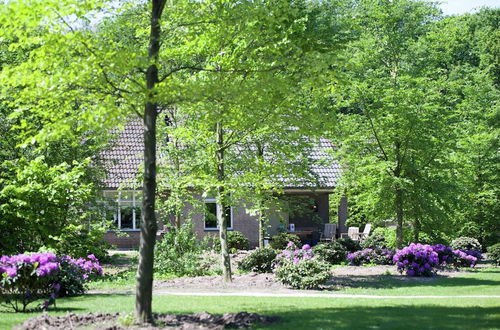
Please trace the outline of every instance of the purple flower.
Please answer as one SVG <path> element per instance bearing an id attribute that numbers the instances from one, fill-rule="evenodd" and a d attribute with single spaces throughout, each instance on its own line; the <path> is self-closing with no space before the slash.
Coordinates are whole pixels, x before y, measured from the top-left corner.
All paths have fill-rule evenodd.
<path id="1" fill-rule="evenodd" d="M 304 244 L 306 245 L 303 245 L 302 250 L 310 250 L 311 248 L 312 247 L 308 244 Z"/>

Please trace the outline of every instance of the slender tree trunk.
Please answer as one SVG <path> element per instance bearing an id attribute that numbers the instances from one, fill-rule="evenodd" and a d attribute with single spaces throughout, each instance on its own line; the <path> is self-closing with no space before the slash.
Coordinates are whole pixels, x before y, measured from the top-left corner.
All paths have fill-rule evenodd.
<path id="1" fill-rule="evenodd" d="M 151 18 L 151 25 L 149 51 L 149 60 L 151 61 L 146 73 L 146 81 L 149 94 L 145 106 L 143 121 L 144 121 L 144 170 L 143 193 L 143 218 L 141 224 L 139 259 L 138 268 L 136 278 L 137 282 L 136 287 L 136 317 L 139 322 L 148 323 L 153 323 L 152 308 L 153 269 L 154 259 L 154 248 L 156 240 L 157 226 L 155 211 L 156 177 L 156 134 L 157 104 L 154 98 L 154 90 L 155 86 L 158 82 L 158 72 L 157 63 L 160 46 L 160 37 L 161 31 L 159 21 L 161 17 L 164 5 L 164 1 L 158 0 L 153 0 Z"/>
<path id="2" fill-rule="evenodd" d="M 420 218 L 415 218 L 413 226 L 413 239 L 415 243 L 419 242 L 419 236 L 421 229 L 421 223 L 419 219 Z"/>
<path id="3" fill-rule="evenodd" d="M 400 249 L 403 245 L 403 192 L 401 188 L 396 188 L 395 209 L 396 207 L 396 221 L 397 225 L 396 232 L 396 248 Z"/>
<path id="4" fill-rule="evenodd" d="M 264 248 L 264 244 L 265 230 L 264 218 L 263 213 L 261 208 L 259 211 L 258 219 L 259 229 L 259 248 Z"/>
<path id="5" fill-rule="evenodd" d="M 232 276 L 230 259 L 227 241 L 227 219 L 225 209 L 226 209 L 224 191 L 224 186 L 223 184 L 225 179 L 224 166 L 224 144 L 222 123 L 218 122 L 216 129 L 217 141 L 216 141 L 218 148 L 216 153 L 217 169 L 217 178 L 219 183 L 218 190 L 218 196 L 217 200 L 219 204 L 217 211 L 217 217 L 219 225 L 219 232 L 221 247 L 221 252 L 223 276 L 224 282 L 232 282 Z"/>
<path id="6" fill-rule="evenodd" d="M 396 248 L 400 249 L 403 245 L 403 198 L 404 198 L 402 189 L 399 180 L 401 176 L 401 166 L 402 166 L 401 162 L 400 143 L 396 141 L 395 145 L 396 157 L 396 168 L 393 173 L 398 180 L 396 183 L 395 196 L 396 223 L 397 223 L 396 234 Z"/>

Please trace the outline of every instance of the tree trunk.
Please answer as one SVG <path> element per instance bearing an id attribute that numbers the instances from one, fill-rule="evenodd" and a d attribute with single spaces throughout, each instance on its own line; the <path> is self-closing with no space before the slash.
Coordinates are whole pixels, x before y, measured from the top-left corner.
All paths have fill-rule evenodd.
<path id="1" fill-rule="evenodd" d="M 400 185 L 401 184 L 400 180 L 402 163 L 400 149 L 401 144 L 398 140 L 395 144 L 396 158 L 396 163 L 397 161 L 396 167 L 394 171 L 394 176 L 398 179 L 396 183 L 395 196 L 396 224 L 397 222 L 396 235 L 396 248 L 401 249 L 403 245 L 403 191 Z"/>
<path id="2" fill-rule="evenodd" d="M 259 248 L 264 248 L 264 247 L 265 227 L 263 213 L 261 208 L 259 211 L 258 219 L 259 229 Z"/>
<path id="3" fill-rule="evenodd" d="M 415 218 L 413 228 L 413 239 L 415 243 L 419 242 L 419 236 L 421 229 L 421 223 L 419 219 L 417 218 Z"/>
<path id="4" fill-rule="evenodd" d="M 396 221 L 397 225 L 396 232 L 396 247 L 397 249 L 401 249 L 403 245 L 403 193 L 402 189 L 398 187 L 396 190 L 395 206 L 396 210 Z"/>
<path id="5" fill-rule="evenodd" d="M 155 86 L 158 82 L 158 71 L 157 64 L 160 45 L 160 37 L 161 31 L 159 21 L 161 17 L 164 5 L 164 1 L 158 0 L 153 0 L 151 18 L 149 52 L 149 58 L 151 62 L 146 73 L 146 80 L 148 92 L 143 118 L 144 124 L 144 170 L 143 193 L 143 218 L 141 224 L 140 244 L 139 255 L 139 263 L 136 278 L 137 282 L 136 287 L 136 317 L 139 322 L 148 323 L 153 323 L 152 306 L 153 271 L 154 257 L 154 247 L 156 240 L 157 225 L 155 211 L 156 177 L 156 122 L 158 113 L 157 108 L 157 104 L 154 98 L 154 90 Z"/>
<path id="6" fill-rule="evenodd" d="M 217 209 L 217 217 L 219 225 L 219 234 L 221 246 L 221 252 L 223 276 L 224 282 L 232 282 L 232 276 L 230 260 L 227 241 L 227 219 L 225 209 L 226 209 L 224 191 L 224 182 L 225 178 L 224 167 L 224 145 L 222 123 L 218 122 L 216 129 L 217 141 L 216 141 L 218 148 L 216 154 L 217 167 L 218 191 L 217 201 L 219 205 Z"/>

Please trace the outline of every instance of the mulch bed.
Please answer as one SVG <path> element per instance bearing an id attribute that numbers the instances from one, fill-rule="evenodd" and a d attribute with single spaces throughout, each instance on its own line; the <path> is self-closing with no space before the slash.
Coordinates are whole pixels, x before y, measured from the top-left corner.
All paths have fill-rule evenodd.
<path id="1" fill-rule="evenodd" d="M 64 316 L 52 316 L 46 313 L 29 319 L 16 328 L 18 330 L 48 330 L 71 329 L 89 329 L 112 330 L 138 330 L 161 329 L 209 329 L 242 328 L 249 328 L 253 323 L 270 324 L 279 321 L 278 317 L 263 316 L 255 313 L 240 312 L 238 313 L 228 313 L 221 315 L 216 315 L 205 312 L 200 313 L 183 315 L 163 314 L 155 314 L 156 325 L 126 325 L 120 324 L 120 314 L 107 314 L 101 313 L 75 314 L 71 313 Z"/>

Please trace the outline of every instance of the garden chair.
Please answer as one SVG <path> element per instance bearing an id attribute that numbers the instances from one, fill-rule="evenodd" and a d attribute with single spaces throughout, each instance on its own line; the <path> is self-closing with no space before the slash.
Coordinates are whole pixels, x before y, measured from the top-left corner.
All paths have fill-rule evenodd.
<path id="1" fill-rule="evenodd" d="M 359 240 L 359 227 L 349 227 L 347 233 L 342 233 L 341 236 L 342 238 L 347 237 L 348 237 L 354 240 Z"/>
<path id="2" fill-rule="evenodd" d="M 326 223 L 324 227 L 324 231 L 322 232 L 320 237 L 320 241 L 332 241 L 335 239 L 336 231 L 336 224 L 332 223 Z"/>
<path id="3" fill-rule="evenodd" d="M 359 240 L 364 239 L 370 235 L 372 225 L 368 223 L 368 224 L 365 225 L 363 232 L 358 234 Z"/>

